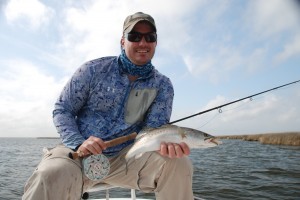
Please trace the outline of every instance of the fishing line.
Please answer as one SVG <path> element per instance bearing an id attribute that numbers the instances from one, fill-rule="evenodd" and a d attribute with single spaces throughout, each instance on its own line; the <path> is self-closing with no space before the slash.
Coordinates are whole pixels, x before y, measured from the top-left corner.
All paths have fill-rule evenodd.
<path id="1" fill-rule="evenodd" d="M 210 123 L 220 114 L 226 113 L 226 112 L 239 109 L 246 106 L 250 103 L 254 101 L 258 101 L 263 99 L 263 98 L 267 96 L 267 94 L 262 94 L 261 96 L 251 97 L 248 99 L 241 102 L 241 104 L 235 107 L 230 108 L 226 109 L 222 108 L 219 108 L 217 113 L 216 113 L 210 118 L 204 122 L 199 126 L 197 126 L 197 129 L 200 129 Z M 286 88 L 280 88 L 277 90 L 285 90 Z M 291 86 L 287 86 L 287 88 L 293 87 L 293 86 L 289 85 Z M 272 93 L 277 92 L 275 91 L 269 91 Z"/>
<path id="2" fill-rule="evenodd" d="M 264 94 L 265 93 L 285 87 L 300 82 L 300 80 L 296 80 L 298 81 L 291 82 L 274 88 L 257 93 L 240 99 L 227 103 L 211 108 L 203 111 L 186 117 L 170 122 L 169 124 L 173 124 L 190 118 L 210 112 L 214 110 L 218 109 L 219 113 L 221 113 L 223 112 L 222 108 L 235 103 L 242 101 L 246 99 L 250 99 L 252 102 L 253 98 L 253 97 Z"/>
<path id="3" fill-rule="evenodd" d="M 220 114 L 219 112 L 217 113 L 203 124 L 198 127 L 198 129 L 202 128 L 203 127 L 209 123 Z"/>
<path id="4" fill-rule="evenodd" d="M 209 119 L 205 121 L 207 122 L 205 122 L 201 125 L 196 128 L 200 129 L 205 126 L 211 122 L 219 115 L 225 112 L 237 109 L 243 107 L 248 103 L 251 101 L 253 101 L 252 98 L 251 100 L 243 103 L 243 104 L 233 108 L 224 110 L 225 109 L 219 108 L 217 112 L 218 113 L 216 113 Z"/>
<path id="5" fill-rule="evenodd" d="M 256 99 L 250 98 L 249 99 L 249 100 L 242 103 L 242 104 L 232 108 L 224 110 L 226 109 L 222 108 L 224 109 L 220 108 L 219 108 L 217 113 L 203 124 L 198 127 L 197 128 L 199 129 L 207 125 L 208 124 L 220 114 L 222 114 L 226 112 L 234 110 L 239 109 L 246 106 L 246 104 L 247 104 L 257 99 L 261 98 L 263 97 L 257 97 Z"/>

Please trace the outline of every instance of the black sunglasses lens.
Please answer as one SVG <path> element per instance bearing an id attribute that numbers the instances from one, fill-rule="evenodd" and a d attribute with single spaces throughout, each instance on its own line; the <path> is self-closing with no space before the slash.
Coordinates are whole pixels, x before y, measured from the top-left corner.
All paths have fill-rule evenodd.
<path id="1" fill-rule="evenodd" d="M 157 38 L 156 33 L 149 33 L 145 34 L 137 33 L 128 33 L 127 36 L 128 41 L 133 42 L 139 42 L 141 41 L 143 36 L 144 36 L 144 37 L 147 43 L 148 42 L 156 42 Z"/>
<path id="2" fill-rule="evenodd" d="M 157 38 L 155 33 L 151 33 L 144 35 L 146 42 L 155 42 Z"/>
<path id="3" fill-rule="evenodd" d="M 128 33 L 127 35 L 127 39 L 131 42 L 137 42 L 141 41 L 142 37 L 143 36 L 137 33 Z"/>

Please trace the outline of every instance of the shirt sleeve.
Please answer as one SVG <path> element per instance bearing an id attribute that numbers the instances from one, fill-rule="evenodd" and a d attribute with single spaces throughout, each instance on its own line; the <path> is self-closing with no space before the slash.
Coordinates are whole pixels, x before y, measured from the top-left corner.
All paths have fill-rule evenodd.
<path id="1" fill-rule="evenodd" d="M 72 77 L 65 86 L 58 99 L 55 104 L 53 112 L 53 121 L 55 126 L 57 130 L 60 135 L 63 144 L 72 149 L 74 149 L 79 145 L 83 143 L 85 139 L 84 139 L 79 130 L 76 121 L 76 117 L 81 108 L 85 105 L 88 97 L 90 85 L 92 78 L 92 70 L 88 64 L 84 64 L 76 71 Z"/>
<path id="2" fill-rule="evenodd" d="M 153 127 L 155 128 L 163 125 L 168 123 L 170 120 L 172 109 L 173 104 L 174 92 L 173 86 L 169 78 L 165 78 L 160 84 L 160 88 L 156 97 L 149 109 L 145 120 L 145 126 L 148 127 Z"/>

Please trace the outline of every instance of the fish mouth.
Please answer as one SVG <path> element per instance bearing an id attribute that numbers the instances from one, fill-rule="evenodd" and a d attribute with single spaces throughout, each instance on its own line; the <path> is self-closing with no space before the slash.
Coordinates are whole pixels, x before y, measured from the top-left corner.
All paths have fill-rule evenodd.
<path id="1" fill-rule="evenodd" d="M 213 137 L 210 137 L 203 140 L 207 141 L 205 142 L 216 144 L 217 145 L 222 144 L 222 142 Z"/>

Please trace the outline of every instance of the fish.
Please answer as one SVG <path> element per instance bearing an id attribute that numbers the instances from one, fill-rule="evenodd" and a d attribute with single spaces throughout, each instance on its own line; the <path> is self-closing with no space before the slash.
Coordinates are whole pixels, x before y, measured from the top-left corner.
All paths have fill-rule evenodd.
<path id="1" fill-rule="evenodd" d="M 125 155 L 125 159 L 128 160 L 132 158 L 138 159 L 143 153 L 147 152 L 160 150 L 160 145 L 162 142 L 171 143 L 179 143 L 184 142 L 188 145 L 190 149 L 199 148 L 205 148 L 214 147 L 222 143 L 213 136 L 198 130 L 190 128 L 173 125 L 164 125 L 158 128 L 148 128 L 141 131 L 135 139 L 134 143 Z"/>

